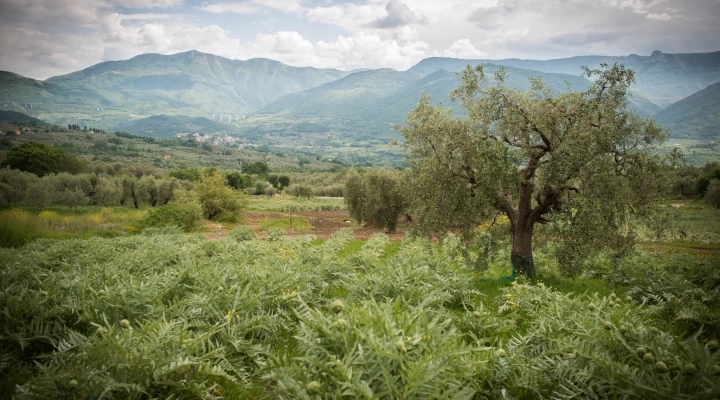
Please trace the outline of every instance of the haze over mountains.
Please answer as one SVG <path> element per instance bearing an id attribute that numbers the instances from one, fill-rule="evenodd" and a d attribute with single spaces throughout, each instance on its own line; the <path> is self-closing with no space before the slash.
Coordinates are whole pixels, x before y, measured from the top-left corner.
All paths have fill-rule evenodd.
<path id="1" fill-rule="evenodd" d="M 234 60 L 194 51 L 170 55 L 144 54 L 125 61 L 104 62 L 74 73 L 38 81 L 8 72 L 0 72 L 0 109 L 19 111 L 48 122 L 63 125 L 70 123 L 160 137 L 195 131 L 207 133 L 222 132 L 260 139 L 271 134 L 290 135 L 333 131 L 341 135 L 355 135 L 359 139 L 393 135 L 392 124 L 401 124 L 423 91 L 431 94 L 434 101 L 453 106 L 447 94 L 459 84 L 456 73 L 468 64 L 485 64 L 486 71 L 491 73 L 503 66 L 509 73 L 508 84 L 522 90 L 529 88 L 528 77 L 539 76 L 555 91 L 584 90 L 591 83 L 582 76 L 581 66 L 596 67 L 603 63 L 620 63 L 636 71 L 636 83 L 631 89 L 631 107 L 642 114 L 653 115 L 676 136 L 709 140 L 718 138 L 717 118 L 706 117 L 701 127 L 693 115 L 718 115 L 720 71 L 720 52 L 691 54 L 664 54 L 658 51 L 649 56 L 586 56 L 544 61 L 511 59 L 503 60 L 465 60 L 446 58 L 427 58 L 406 71 L 383 69 L 350 72 L 330 69 L 292 67 L 269 59 Z"/>

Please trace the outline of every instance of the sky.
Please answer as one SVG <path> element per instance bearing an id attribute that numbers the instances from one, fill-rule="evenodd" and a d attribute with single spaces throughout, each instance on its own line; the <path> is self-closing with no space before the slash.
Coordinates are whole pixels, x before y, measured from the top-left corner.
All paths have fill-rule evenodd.
<path id="1" fill-rule="evenodd" d="M 215 54 L 232 59 L 269 58 L 291 65 L 348 70 L 363 68 L 392 68 L 404 71 L 426 57 L 551 59 L 583 55 L 648 55 L 655 49 L 669 54 L 720 51 L 720 0 L 346 0 L 0 0 L 0 69 L 40 80 L 79 70 L 103 61 L 127 59 L 142 53 L 172 54 L 192 50 Z"/>

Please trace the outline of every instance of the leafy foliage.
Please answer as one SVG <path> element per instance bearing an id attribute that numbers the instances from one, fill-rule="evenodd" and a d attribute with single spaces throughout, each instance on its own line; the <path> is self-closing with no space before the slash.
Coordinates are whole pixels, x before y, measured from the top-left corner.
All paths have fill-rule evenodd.
<path id="1" fill-rule="evenodd" d="M 530 91 L 520 92 L 505 85 L 507 73 L 500 69 L 490 80 L 481 65 L 474 69 L 469 67 L 462 72 L 462 85 L 451 94 L 461 102 L 469 118 L 455 118 L 450 110 L 431 104 L 429 96 L 423 96 L 400 130 L 406 139 L 406 147 L 410 154 L 410 169 L 407 179 L 411 214 L 417 217 L 429 231 L 441 232 L 450 227 L 467 232 L 499 214 L 505 214 L 510 222 L 513 241 L 511 257 L 516 273 L 534 275 L 532 242 L 535 226 L 552 222 L 557 236 L 565 239 L 562 253 L 567 275 L 578 272 L 570 266 L 593 250 L 615 245 L 630 236 L 626 219 L 630 212 L 647 213 L 665 185 L 668 164 L 657 150 L 666 135 L 657 125 L 626 110 L 626 92 L 635 74 L 617 65 L 597 70 L 586 69 L 586 76 L 596 76 L 595 82 L 586 92 L 569 92 L 557 95 L 539 79 L 531 79 Z"/>
<path id="2" fill-rule="evenodd" d="M 233 398 L 302 398 L 337 397 L 345 393 L 360 397 L 397 398 L 541 398 L 558 397 L 713 398 L 720 393 L 715 375 L 720 355 L 709 338 L 669 333 L 638 297 L 563 294 L 539 284 L 517 283 L 495 289 L 495 301 L 490 296 L 493 287 L 473 282 L 475 271 L 457 258 L 454 246 L 407 238 L 389 255 L 387 235 L 376 235 L 351 256 L 342 255 L 352 239 L 351 230 L 341 230 L 323 243 L 312 236 L 275 236 L 270 240 L 239 240 L 232 235 L 216 240 L 159 229 L 151 236 L 141 235 L 107 239 L 35 241 L 19 249 L 0 249 L 0 379 L 18 383 L 14 396 L 29 398 L 115 397 L 130 398 Z"/>
<path id="3" fill-rule="evenodd" d="M 67 150 L 55 148 L 45 144 L 31 141 L 12 148 L 0 165 L 16 169 L 33 173 L 41 177 L 48 174 L 58 172 L 63 172 L 78 173 L 83 167 L 83 162 L 67 151 Z"/>
<path id="4" fill-rule="evenodd" d="M 162 227 L 175 226 L 180 228 L 184 231 L 188 232 L 195 228 L 202 217 L 201 209 L 196 204 L 188 203 L 178 204 L 172 203 L 166 205 L 157 207 L 149 210 L 146 216 L 138 223 L 144 227 Z"/>
<path id="5" fill-rule="evenodd" d="M 720 179 L 713 179 L 708 185 L 705 195 L 705 202 L 717 208 L 720 208 Z"/>
<path id="6" fill-rule="evenodd" d="M 243 194 L 228 187 L 224 175 L 219 171 L 215 171 L 208 175 L 204 173 L 200 175 L 200 180 L 195 183 L 193 191 L 197 197 L 197 201 L 202 205 L 203 215 L 206 219 L 215 219 L 230 218 L 236 215 L 247 206 L 247 200 Z"/>
<path id="7" fill-rule="evenodd" d="M 360 223 L 371 222 L 379 228 L 386 228 L 390 233 L 396 230 L 398 217 L 402 214 L 405 208 L 406 201 L 403 195 L 398 176 L 390 171 L 372 169 L 361 173 L 353 172 L 348 175 L 344 190 L 344 198 L 351 216 Z"/>

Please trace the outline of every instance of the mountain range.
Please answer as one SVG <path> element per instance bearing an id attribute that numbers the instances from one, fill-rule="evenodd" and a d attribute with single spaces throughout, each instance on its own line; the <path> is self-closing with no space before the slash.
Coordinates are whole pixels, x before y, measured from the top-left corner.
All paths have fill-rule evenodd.
<path id="1" fill-rule="evenodd" d="M 403 122 L 423 92 L 431 94 L 433 101 L 452 106 L 448 93 L 460 84 L 456 73 L 467 65 L 484 64 L 488 73 L 503 68 L 509 72 L 508 84 L 522 90 L 529 88 L 529 76 L 540 76 L 553 91 L 583 90 L 592 83 L 582 75 L 582 66 L 595 68 L 603 64 L 621 63 L 635 71 L 636 84 L 631 87 L 630 107 L 641 114 L 654 116 L 678 138 L 718 139 L 720 52 L 689 54 L 665 54 L 657 50 L 649 56 L 587 56 L 548 60 L 469 60 L 446 58 L 427 58 L 405 72 L 388 69 L 349 71 L 290 66 L 268 59 L 232 60 L 196 50 L 172 55 L 144 54 L 128 60 L 103 62 L 80 71 L 39 81 L 0 70 L 0 109 L 22 112 L 48 122 L 63 125 L 70 123 L 160 137 L 196 131 L 207 133 L 222 132 L 261 140 L 276 134 L 283 136 L 304 136 L 332 132 L 360 140 L 396 135 L 391 126 Z"/>

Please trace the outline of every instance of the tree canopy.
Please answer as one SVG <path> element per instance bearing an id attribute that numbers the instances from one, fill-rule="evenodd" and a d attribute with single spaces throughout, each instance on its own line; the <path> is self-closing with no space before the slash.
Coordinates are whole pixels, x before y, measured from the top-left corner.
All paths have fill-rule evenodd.
<path id="1" fill-rule="evenodd" d="M 423 95 L 404 126 L 400 127 L 409 156 L 408 197 L 410 212 L 428 230 L 439 232 L 449 228 L 469 232 L 500 214 L 506 215 L 510 222 L 512 241 L 511 260 L 515 273 L 535 274 L 532 249 L 533 232 L 537 224 L 553 223 L 554 243 L 562 270 L 569 275 L 577 272 L 578 262 L 582 257 L 606 245 L 622 250 L 634 235 L 626 219 L 629 213 L 645 213 L 665 183 L 666 158 L 658 150 L 667 134 L 650 119 L 642 118 L 627 110 L 627 89 L 634 80 L 634 73 L 620 65 L 604 66 L 596 70 L 585 69 L 585 75 L 596 80 L 585 92 L 570 91 L 557 95 L 538 78 L 531 79 L 531 89 L 523 93 L 504 85 L 507 72 L 500 70 L 492 76 L 486 76 L 481 65 L 475 68 L 468 66 L 461 74 L 462 85 L 450 94 L 467 112 L 467 117 L 455 117 L 451 109 L 433 105 L 428 95 Z"/>
<path id="2" fill-rule="evenodd" d="M 7 154 L 7 158 L 2 162 L 2 166 L 8 166 L 11 168 L 33 173 L 41 177 L 50 173 L 65 172 L 76 174 L 82 170 L 84 163 L 72 154 L 65 150 L 56 148 L 42 143 L 30 141 L 12 148 Z"/>
<path id="3" fill-rule="evenodd" d="M 395 232 L 398 218 L 403 212 L 405 208 L 405 200 L 396 174 L 389 170 L 383 169 L 371 169 L 361 174 L 354 170 L 349 173 L 343 191 L 344 199 L 351 216 L 360 223 L 374 223 L 377 228 L 386 228 L 389 233 Z"/>

